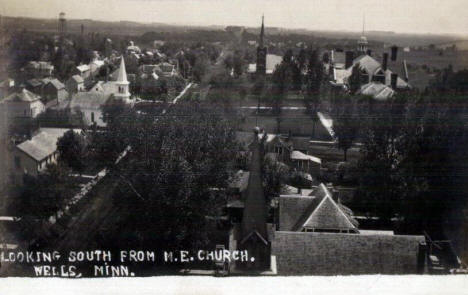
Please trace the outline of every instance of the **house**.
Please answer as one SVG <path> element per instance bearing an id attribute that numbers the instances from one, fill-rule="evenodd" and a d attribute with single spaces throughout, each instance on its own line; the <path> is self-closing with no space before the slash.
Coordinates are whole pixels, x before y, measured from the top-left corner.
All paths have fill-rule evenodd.
<path id="1" fill-rule="evenodd" d="M 25 89 L 22 89 L 17 92 L 15 92 L 6 97 L 2 102 L 4 105 L 5 111 L 9 118 L 34 118 L 45 110 L 45 106 L 41 100 L 41 97 Z"/>
<path id="2" fill-rule="evenodd" d="M 137 46 L 133 44 L 135 43 L 132 41 L 128 42 L 131 44 L 127 47 L 127 54 L 136 53 L 138 54 L 141 53 L 141 49 Z"/>
<path id="3" fill-rule="evenodd" d="M 103 65 L 104 67 L 105 62 L 102 60 L 95 59 L 89 63 L 90 75 L 94 77 L 95 76 L 98 74 L 99 70 Z"/>
<path id="4" fill-rule="evenodd" d="M 76 93 L 69 99 L 63 101 L 55 108 L 59 111 L 69 110 L 72 114 L 80 112 L 83 114 L 85 123 L 91 125 L 95 124 L 100 127 L 105 127 L 105 124 L 102 119 L 102 106 L 112 97 L 115 99 L 123 101 L 126 103 L 130 103 L 129 81 L 128 81 L 123 57 L 122 56 L 120 66 L 117 71 L 117 76 L 116 81 L 99 81 L 92 85 L 88 91 L 81 91 Z"/>
<path id="5" fill-rule="evenodd" d="M 312 176 L 316 176 L 320 175 L 322 162 L 320 158 L 305 154 L 300 151 L 295 150 L 290 153 L 290 160 L 294 167 L 299 171 L 300 171 L 311 174 Z"/>
<path id="6" fill-rule="evenodd" d="M 102 106 L 106 104 L 110 97 L 103 92 L 77 92 L 70 100 L 66 102 L 62 109 L 69 109 L 72 113 L 81 112 L 83 116 L 84 123 L 88 126 L 95 124 L 100 127 L 104 127 L 106 125 L 102 119 Z"/>
<path id="7" fill-rule="evenodd" d="M 156 68 L 155 71 L 157 74 L 158 72 L 161 74 L 165 77 L 172 77 L 176 75 L 177 73 L 175 66 L 175 65 L 165 62 L 161 62 L 163 63 L 158 64 L 159 68 Z"/>
<path id="8" fill-rule="evenodd" d="M 357 51 L 348 51 L 344 52 L 339 50 L 332 50 L 330 53 L 330 58 L 328 66 L 330 75 L 332 78 L 330 82 L 332 86 L 347 89 L 348 80 L 352 73 L 353 67 L 358 66 L 361 80 L 363 84 L 374 83 L 380 83 L 395 90 L 405 90 L 413 88 L 409 83 L 408 69 L 406 59 L 398 60 L 398 46 L 392 46 L 390 56 L 388 52 L 383 52 L 380 63 L 375 57 L 371 56 L 371 50 L 367 50 L 367 39 L 363 35 L 358 41 L 358 46 Z"/>
<path id="9" fill-rule="evenodd" d="M 283 57 L 278 55 L 272 54 L 267 54 L 266 57 L 266 69 L 265 71 L 266 75 L 272 75 L 277 65 L 278 65 L 282 62 L 283 58 Z M 250 74 L 255 74 L 257 70 L 257 65 L 255 64 L 249 64 L 247 72 Z"/>
<path id="10" fill-rule="evenodd" d="M 26 89 L 38 95 L 41 95 L 42 92 L 43 82 L 42 80 L 34 78 L 33 78 L 26 81 L 24 87 L 25 85 Z"/>
<path id="11" fill-rule="evenodd" d="M 331 192 L 323 183 L 307 195 L 297 194 L 280 196 L 278 210 L 279 221 L 278 228 L 271 242 L 271 253 L 276 259 L 278 275 L 343 275 L 380 273 L 385 274 L 412 274 L 421 273 L 425 270 L 426 245 L 424 236 L 395 235 L 392 231 L 359 231 L 357 222 L 353 217 L 352 211 L 335 200 Z"/>
<path id="12" fill-rule="evenodd" d="M 48 83 L 44 84 L 42 91 L 42 99 L 46 106 L 46 108 L 51 105 L 56 105 L 61 101 L 62 101 L 67 98 L 68 94 L 67 90 L 65 89 L 65 85 L 57 79 L 51 79 Z"/>
<path id="13" fill-rule="evenodd" d="M 12 173 L 14 184 L 22 184 L 22 179 L 25 174 L 36 177 L 41 172 L 45 169 L 48 164 L 55 163 L 58 157 L 57 146 L 57 141 L 62 135 L 70 129 L 58 128 L 40 128 L 37 133 L 28 140 L 16 146 L 13 153 L 13 169 Z M 83 132 L 79 129 L 74 129 L 74 132 L 79 133 Z"/>
<path id="14" fill-rule="evenodd" d="M 89 65 L 80 65 L 76 67 L 75 68 L 73 72 L 74 74 L 79 75 L 82 79 L 86 80 L 87 79 L 91 76 L 91 71 Z"/>
<path id="15" fill-rule="evenodd" d="M 66 82 L 66 86 L 67 92 L 73 94 L 85 90 L 84 86 L 84 82 L 83 78 L 79 75 L 73 75 L 73 76 L 69 78 Z"/>
<path id="16" fill-rule="evenodd" d="M 42 61 L 30 61 L 26 66 L 24 69 L 30 77 L 36 78 L 41 79 L 39 78 L 49 77 L 51 76 L 54 69 L 54 67 L 50 62 Z"/>
<path id="17" fill-rule="evenodd" d="M 306 174 L 309 174 L 314 177 L 320 176 L 322 162 L 320 158 L 314 156 L 308 155 L 308 140 L 304 140 L 304 138 L 284 137 L 279 135 L 263 133 L 259 136 L 264 146 L 264 150 L 267 156 L 274 160 L 285 164 L 296 169 L 296 171 L 302 172 Z M 273 153 L 275 156 L 271 157 Z"/>

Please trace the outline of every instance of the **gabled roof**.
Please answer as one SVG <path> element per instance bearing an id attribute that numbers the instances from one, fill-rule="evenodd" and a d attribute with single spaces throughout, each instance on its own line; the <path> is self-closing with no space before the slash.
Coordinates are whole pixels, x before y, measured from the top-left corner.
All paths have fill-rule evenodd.
<path id="1" fill-rule="evenodd" d="M 385 100 L 393 96 L 395 91 L 391 88 L 381 83 L 377 82 L 371 82 L 366 84 L 362 85 L 359 92 L 364 95 L 368 95 L 373 97 L 374 99 L 379 100 Z"/>
<path id="2" fill-rule="evenodd" d="M 359 66 L 361 70 L 365 70 L 369 75 L 373 75 L 381 66 L 380 63 L 370 56 L 368 55 L 362 55 L 353 60 L 353 66 L 357 64 L 359 64 Z"/>
<path id="3" fill-rule="evenodd" d="M 84 82 L 83 78 L 79 75 L 74 75 L 69 79 L 74 81 L 78 84 L 79 84 Z"/>
<path id="4" fill-rule="evenodd" d="M 85 65 L 87 64 L 83 65 L 80 65 L 75 68 L 79 70 L 77 71 L 84 72 L 90 70 L 90 69 L 89 65 Z"/>
<path id="5" fill-rule="evenodd" d="M 295 151 L 297 150 L 293 151 L 292 151 L 290 156 L 292 160 L 300 160 L 311 161 L 316 163 L 321 164 L 321 160 L 320 158 L 305 154 L 299 151 Z"/>
<path id="6" fill-rule="evenodd" d="M 348 215 L 344 213 L 342 209 L 332 198 L 330 193 L 324 184 L 322 182 L 314 193 L 316 198 L 307 209 L 293 228 L 294 231 L 300 231 L 304 228 L 319 229 L 332 229 L 353 230 L 357 230 L 356 226 L 353 223 Z"/>
<path id="7" fill-rule="evenodd" d="M 65 88 L 65 85 L 57 79 L 53 79 L 49 81 L 48 84 L 50 83 L 56 90 L 60 90 Z"/>
<path id="8" fill-rule="evenodd" d="M 72 98 L 69 105 L 70 109 L 80 108 L 81 109 L 96 110 L 100 110 L 101 106 L 105 104 L 109 100 L 109 96 L 102 92 L 77 92 Z"/>
<path id="9" fill-rule="evenodd" d="M 43 83 L 38 79 L 34 78 L 29 80 L 28 81 L 27 79 L 26 84 L 34 88 L 37 87 L 41 86 Z"/>
<path id="10" fill-rule="evenodd" d="M 13 93 L 8 96 L 4 99 L 4 101 L 8 102 L 32 102 L 36 101 L 40 99 L 40 96 L 37 95 L 25 89 L 22 89 L 21 91 Z"/>
<path id="11" fill-rule="evenodd" d="M 41 161 L 55 152 L 57 148 L 57 142 L 58 138 L 62 137 L 64 133 L 71 129 L 59 128 L 41 128 L 38 133 L 29 140 L 17 145 L 17 148 L 32 158 L 37 161 Z M 74 129 L 75 132 L 81 132 L 81 129 Z"/>

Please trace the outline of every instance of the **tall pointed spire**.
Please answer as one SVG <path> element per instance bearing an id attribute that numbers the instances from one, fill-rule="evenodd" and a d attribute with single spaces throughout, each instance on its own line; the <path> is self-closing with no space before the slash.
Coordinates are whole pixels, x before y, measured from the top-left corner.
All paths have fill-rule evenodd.
<path id="1" fill-rule="evenodd" d="M 263 48 L 264 46 L 264 16 L 262 13 L 262 22 L 260 36 L 260 48 Z"/>
<path id="2" fill-rule="evenodd" d="M 365 12 L 363 15 L 362 33 L 362 36 L 365 36 Z"/>
<path id="3" fill-rule="evenodd" d="M 121 59 L 120 68 L 119 66 L 118 76 L 116 81 L 119 82 L 128 82 L 127 77 L 125 65 L 124 61 L 124 57 L 122 55 Z"/>

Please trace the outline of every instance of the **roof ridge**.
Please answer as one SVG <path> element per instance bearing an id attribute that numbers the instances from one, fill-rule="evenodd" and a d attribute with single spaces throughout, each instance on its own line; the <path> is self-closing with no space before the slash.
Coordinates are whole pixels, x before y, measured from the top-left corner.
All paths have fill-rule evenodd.
<path id="1" fill-rule="evenodd" d="M 356 228 L 354 224 L 350 221 L 348 217 L 333 199 L 329 191 L 323 183 L 322 182 L 319 186 L 325 193 L 325 195 L 320 202 L 307 219 L 302 225 L 301 227 L 303 227 L 316 215 L 319 210 L 323 205 L 328 198 L 330 200 L 332 204 L 345 219 L 347 224 L 351 226 L 351 228 Z M 295 227 L 297 228 L 296 230 L 299 228 Z"/>

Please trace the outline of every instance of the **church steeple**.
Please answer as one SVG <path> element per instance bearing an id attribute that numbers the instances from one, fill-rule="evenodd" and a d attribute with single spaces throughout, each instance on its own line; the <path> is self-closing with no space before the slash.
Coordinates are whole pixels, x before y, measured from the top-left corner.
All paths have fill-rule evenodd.
<path id="1" fill-rule="evenodd" d="M 115 87 L 116 85 L 116 90 L 114 94 L 115 97 L 120 99 L 127 100 L 130 98 L 129 85 L 130 84 L 128 80 L 127 79 L 125 64 L 123 56 L 122 56 L 119 69 L 118 72 L 117 79 L 114 83 Z"/>
<path id="2" fill-rule="evenodd" d="M 122 55 L 120 65 L 118 73 L 117 82 L 128 82 L 127 77 L 125 65 L 123 56 Z"/>
<path id="3" fill-rule="evenodd" d="M 260 36 L 259 45 L 257 48 L 256 72 L 257 76 L 264 76 L 266 72 L 266 61 L 267 49 L 265 45 L 264 44 L 264 17 L 262 14 L 262 23 L 260 32 Z"/>
<path id="4" fill-rule="evenodd" d="M 264 15 L 262 15 L 262 23 L 261 27 L 260 38 L 259 47 L 262 48 L 264 47 Z"/>
<path id="5" fill-rule="evenodd" d="M 358 52 L 362 54 L 366 54 L 368 47 L 368 43 L 367 39 L 365 35 L 365 13 L 363 16 L 362 33 L 362 34 L 359 40 L 358 41 Z"/>

